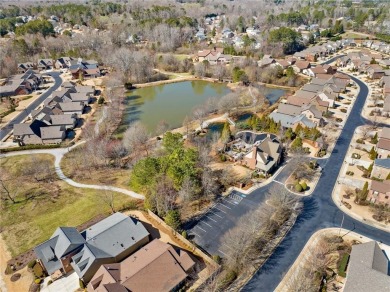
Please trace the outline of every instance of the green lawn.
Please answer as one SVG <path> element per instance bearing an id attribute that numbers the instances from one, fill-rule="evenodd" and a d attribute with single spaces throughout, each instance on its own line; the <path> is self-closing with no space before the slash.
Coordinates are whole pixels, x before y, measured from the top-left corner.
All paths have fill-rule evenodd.
<path id="1" fill-rule="evenodd" d="M 18 202 L 13 205 L 10 201 L 3 205 L 0 216 L 0 225 L 3 237 L 12 255 L 15 256 L 32 248 L 50 237 L 57 227 L 62 226 L 77 226 L 95 217 L 100 214 L 109 214 L 110 208 L 104 199 L 106 194 L 101 191 L 74 188 L 63 182 L 58 180 L 49 185 L 43 183 L 39 185 L 31 180 L 22 176 L 22 165 L 29 156 L 18 156 L 16 157 L 4 158 L 0 160 L 1 164 L 0 170 L 9 169 L 10 173 L 15 174 L 15 181 L 23 182 L 19 187 L 19 191 Z M 135 200 L 127 196 L 115 193 L 114 205 L 117 210 L 125 206 L 135 205 Z M 35 155 L 41 159 L 48 159 L 54 161 L 50 155 Z M 35 193 L 36 197 L 26 200 L 25 197 L 26 193 Z"/>

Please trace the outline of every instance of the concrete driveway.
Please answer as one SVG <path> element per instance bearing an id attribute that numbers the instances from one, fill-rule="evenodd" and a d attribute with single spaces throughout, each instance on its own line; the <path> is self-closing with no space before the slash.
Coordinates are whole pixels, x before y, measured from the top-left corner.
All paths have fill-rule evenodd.
<path id="1" fill-rule="evenodd" d="M 43 292 L 73 292 L 80 288 L 79 283 L 79 279 L 76 273 L 74 272 L 73 272 L 55 281 L 51 284 L 47 286 L 47 283 L 50 279 L 50 277 L 47 277 L 42 285 L 40 291 Z"/>

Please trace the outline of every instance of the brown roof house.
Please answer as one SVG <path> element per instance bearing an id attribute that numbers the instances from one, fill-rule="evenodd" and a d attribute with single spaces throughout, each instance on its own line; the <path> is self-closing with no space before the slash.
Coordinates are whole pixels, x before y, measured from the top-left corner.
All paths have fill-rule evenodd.
<path id="1" fill-rule="evenodd" d="M 126 292 L 130 291 L 135 292 L 163 292 L 176 291 L 187 277 L 195 263 L 186 252 L 182 251 L 178 253 L 172 246 L 157 239 L 151 242 L 126 259 L 119 263 L 111 264 L 103 264 L 98 270 L 91 280 L 87 287 L 88 292 Z"/>
<path id="2" fill-rule="evenodd" d="M 298 73 L 302 73 L 305 69 L 309 69 L 311 66 L 309 61 L 297 61 L 293 66 L 294 71 Z"/>
<path id="3" fill-rule="evenodd" d="M 74 270 L 82 281 L 89 282 L 101 265 L 120 262 L 149 242 L 149 234 L 142 223 L 121 213 L 114 213 L 114 214 L 93 225 L 80 233 L 75 227 L 58 227 L 50 239 L 37 246 L 34 250 L 38 258 L 39 262 L 42 266 L 52 278 L 57 278 Z"/>
<path id="4" fill-rule="evenodd" d="M 346 282 L 344 288 L 344 292 L 365 292 L 370 291 L 375 292 L 390 291 L 389 261 L 386 255 L 375 241 L 369 242 L 352 246 L 347 272 Z"/>
<path id="5" fill-rule="evenodd" d="M 378 154 L 378 158 L 390 158 L 390 128 L 386 127 L 384 127 L 380 132 L 378 142 L 376 146 L 376 150 Z"/>
<path id="6" fill-rule="evenodd" d="M 248 153 L 244 155 L 241 163 L 246 166 L 253 170 L 263 173 L 267 174 L 271 172 L 279 165 L 281 158 L 282 147 L 278 141 L 267 136 L 264 140 L 256 142 Z"/>
<path id="7" fill-rule="evenodd" d="M 390 205 L 390 180 L 386 180 L 382 182 L 380 181 L 372 180 L 371 183 L 369 190 L 368 197 L 367 199 L 372 203 Z"/>

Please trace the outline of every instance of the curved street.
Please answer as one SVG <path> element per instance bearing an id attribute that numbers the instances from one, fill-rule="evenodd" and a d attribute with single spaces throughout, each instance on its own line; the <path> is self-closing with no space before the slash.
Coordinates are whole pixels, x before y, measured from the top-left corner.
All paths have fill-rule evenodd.
<path id="1" fill-rule="evenodd" d="M 344 213 L 336 206 L 332 199 L 333 186 L 337 183 L 337 178 L 342 165 L 356 127 L 360 126 L 365 124 L 365 120 L 361 117 L 361 112 L 369 91 L 367 86 L 360 80 L 351 76 L 352 80 L 356 82 L 360 88 L 356 101 L 338 139 L 331 155 L 324 163 L 321 177 L 314 191 L 311 196 L 303 198 L 304 208 L 295 225 L 276 249 L 273 254 L 241 291 L 274 291 L 277 286 L 283 277 L 300 253 L 306 243 L 313 233 L 323 228 L 332 227 L 340 227 L 343 219 L 343 228 L 350 230 L 386 244 L 390 244 L 390 238 L 389 233 L 375 228 L 362 222 L 356 220 Z M 254 191 L 251 195 L 258 195 L 266 190 L 262 188 Z"/>
<path id="2" fill-rule="evenodd" d="M 29 105 L 27 106 L 25 110 L 21 112 L 7 124 L 7 125 L 0 129 L 0 141 L 4 139 L 6 136 L 10 134 L 13 129 L 13 125 L 16 124 L 21 123 L 31 112 L 33 110 L 37 107 L 52 94 L 52 92 L 56 90 L 60 87 L 62 83 L 62 79 L 60 76 L 61 72 L 47 72 L 49 73 L 44 73 L 51 76 L 54 80 L 54 85 L 47 90 L 47 91 L 42 94 L 33 102 Z"/>

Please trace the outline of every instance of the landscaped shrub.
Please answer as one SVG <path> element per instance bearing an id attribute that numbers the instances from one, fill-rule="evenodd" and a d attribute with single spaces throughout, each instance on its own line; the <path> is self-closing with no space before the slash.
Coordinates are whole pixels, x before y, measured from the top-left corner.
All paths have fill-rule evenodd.
<path id="1" fill-rule="evenodd" d="M 307 185 L 306 182 L 301 182 L 300 184 L 302 188 L 303 192 L 304 191 L 307 189 Z"/>
<path id="2" fill-rule="evenodd" d="M 33 269 L 36 264 L 37 263 L 35 259 L 31 261 L 30 261 L 27 266 L 28 266 L 29 269 Z"/>
<path id="3" fill-rule="evenodd" d="M 85 289 L 86 287 L 84 283 L 80 278 L 79 281 L 79 285 L 81 289 Z"/>
<path id="4" fill-rule="evenodd" d="M 350 176 L 353 176 L 354 174 L 355 173 L 351 171 L 347 171 L 346 174 Z"/>
<path id="5" fill-rule="evenodd" d="M 298 192 L 302 192 L 302 187 L 298 182 L 295 186 L 295 190 Z"/>
<path id="6" fill-rule="evenodd" d="M 47 285 L 51 285 L 53 282 L 53 280 L 49 280 L 47 284 Z"/>
<path id="7" fill-rule="evenodd" d="M 224 162 L 227 160 L 225 155 L 223 154 L 220 155 L 220 159 L 223 163 Z"/>
<path id="8" fill-rule="evenodd" d="M 186 239 L 187 239 L 188 235 L 186 231 L 184 230 L 181 235 Z"/>
<path id="9" fill-rule="evenodd" d="M 124 87 L 128 90 L 134 89 L 133 88 L 133 84 L 130 82 L 126 82 L 124 85 Z"/>
<path id="10" fill-rule="evenodd" d="M 342 111 L 340 112 L 346 113 L 347 111 L 348 110 L 343 108 L 339 110 Z"/>
<path id="11" fill-rule="evenodd" d="M 220 264 L 221 262 L 221 257 L 218 255 L 213 255 L 212 258 L 216 263 Z"/>
<path id="12" fill-rule="evenodd" d="M 356 159 L 360 159 L 361 157 L 361 155 L 357 153 L 353 153 L 352 156 L 352 158 Z"/>
<path id="13" fill-rule="evenodd" d="M 100 105 L 104 104 L 105 100 L 103 96 L 100 96 L 98 100 L 98 104 Z"/>
<path id="14" fill-rule="evenodd" d="M 338 275 L 345 278 L 346 276 L 346 270 L 349 259 L 349 255 L 348 254 L 344 254 L 338 266 Z"/>
<path id="15" fill-rule="evenodd" d="M 362 139 L 357 139 L 356 142 L 360 144 L 365 144 L 365 141 Z"/>
<path id="16" fill-rule="evenodd" d="M 43 279 L 38 278 L 33 281 L 37 284 L 41 284 L 42 280 Z"/>
<path id="17" fill-rule="evenodd" d="M 342 122 L 343 120 L 344 119 L 338 118 L 336 118 L 336 122 Z"/>

